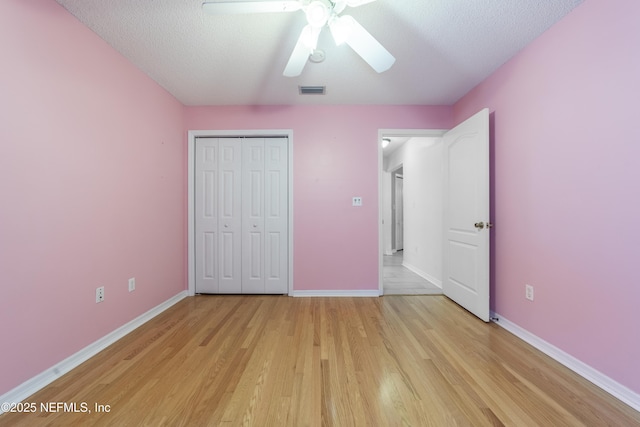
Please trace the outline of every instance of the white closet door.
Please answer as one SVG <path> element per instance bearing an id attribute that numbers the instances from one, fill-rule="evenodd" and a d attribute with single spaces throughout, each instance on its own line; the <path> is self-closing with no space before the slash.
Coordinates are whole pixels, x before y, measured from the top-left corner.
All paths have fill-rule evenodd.
<path id="1" fill-rule="evenodd" d="M 265 293 L 288 293 L 288 287 L 288 146 L 288 138 L 267 138 L 265 142 L 265 261 Z"/>
<path id="2" fill-rule="evenodd" d="M 198 138 L 195 145 L 196 152 L 195 159 L 195 243 L 196 247 L 195 280 L 195 293 L 219 293 L 218 270 L 218 179 L 219 175 L 218 164 L 218 138 Z"/>
<path id="3" fill-rule="evenodd" d="M 265 139 L 249 138 L 242 141 L 242 180 L 243 184 L 242 199 L 242 293 L 265 293 L 264 268 L 265 247 L 264 230 L 265 219 L 264 214 L 265 186 L 264 182 L 265 166 Z"/>
<path id="4" fill-rule="evenodd" d="M 288 202 L 288 138 L 199 138 L 196 142 L 195 169 L 195 195 L 196 293 L 288 293 Z"/>
<path id="5" fill-rule="evenodd" d="M 242 165 L 241 148 L 241 141 L 236 138 L 219 138 L 220 169 L 219 198 L 219 219 L 218 223 L 219 237 L 219 293 L 242 293 L 241 262 L 242 258 L 241 231 L 242 218 L 241 211 L 242 206 L 241 199 L 242 190 L 241 183 L 241 169 Z"/>

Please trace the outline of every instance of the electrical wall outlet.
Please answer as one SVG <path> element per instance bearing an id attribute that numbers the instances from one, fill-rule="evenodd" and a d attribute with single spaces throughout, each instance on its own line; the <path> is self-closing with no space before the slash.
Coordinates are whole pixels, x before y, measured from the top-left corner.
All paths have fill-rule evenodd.
<path id="1" fill-rule="evenodd" d="M 128 291 L 131 292 L 135 290 L 135 278 L 130 278 L 128 281 Z"/>
<path id="2" fill-rule="evenodd" d="M 534 299 L 534 289 L 532 285 L 526 284 L 525 287 L 525 298 L 531 301 L 535 300 Z"/>
<path id="3" fill-rule="evenodd" d="M 96 303 L 99 303 L 104 301 L 104 286 L 103 286 L 96 288 Z"/>
<path id="4" fill-rule="evenodd" d="M 352 200 L 352 206 L 362 206 L 362 197 L 353 197 Z"/>

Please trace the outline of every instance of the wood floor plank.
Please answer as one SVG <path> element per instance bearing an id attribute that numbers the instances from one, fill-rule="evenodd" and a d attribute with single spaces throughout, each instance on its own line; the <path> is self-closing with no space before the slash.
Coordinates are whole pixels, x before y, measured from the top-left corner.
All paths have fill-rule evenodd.
<path id="1" fill-rule="evenodd" d="M 26 400 L 38 404 L 36 413 L 6 413 L 0 416 L 0 426 L 109 426 L 113 425 L 190 426 L 455 426 L 640 426 L 640 414 L 494 324 L 485 324 L 443 296 L 386 296 L 378 298 L 292 298 L 284 296 L 198 296 L 183 300 Z M 50 401 L 89 406 L 91 413 L 39 410 Z M 96 403 L 109 411 L 95 411 Z"/>

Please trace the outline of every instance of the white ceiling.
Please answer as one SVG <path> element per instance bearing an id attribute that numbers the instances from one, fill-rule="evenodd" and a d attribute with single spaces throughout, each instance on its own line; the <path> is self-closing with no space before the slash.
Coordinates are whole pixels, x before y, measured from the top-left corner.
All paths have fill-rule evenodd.
<path id="1" fill-rule="evenodd" d="M 326 60 L 320 64 L 308 63 L 301 76 L 293 78 L 283 77 L 282 72 L 306 20 L 303 12 L 223 16 L 211 16 L 202 12 L 200 0 L 56 0 L 64 7 L 178 99 L 186 105 L 378 104 L 451 105 L 526 45 L 578 5 L 583 0 L 380 0 L 342 12 L 355 18 L 396 57 L 396 62 L 390 70 L 378 75 L 347 45 L 336 47 L 328 30 L 323 30 L 318 46 L 326 52 Z M 298 95 L 298 85 L 327 85 L 327 95 Z"/>

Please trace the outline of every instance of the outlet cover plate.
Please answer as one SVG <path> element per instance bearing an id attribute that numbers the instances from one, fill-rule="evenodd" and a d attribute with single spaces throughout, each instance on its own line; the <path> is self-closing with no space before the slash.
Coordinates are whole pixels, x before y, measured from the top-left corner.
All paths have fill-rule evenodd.
<path id="1" fill-rule="evenodd" d="M 99 303 L 104 301 L 104 286 L 103 286 L 96 288 L 96 303 Z"/>
<path id="2" fill-rule="evenodd" d="M 534 299 L 534 289 L 532 285 L 526 284 L 525 287 L 525 298 L 531 301 L 535 300 Z"/>

